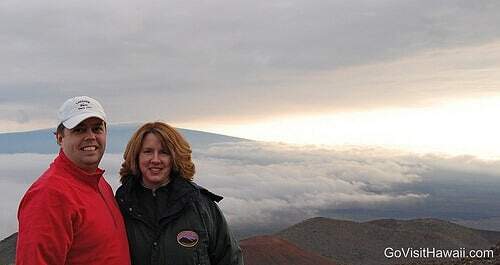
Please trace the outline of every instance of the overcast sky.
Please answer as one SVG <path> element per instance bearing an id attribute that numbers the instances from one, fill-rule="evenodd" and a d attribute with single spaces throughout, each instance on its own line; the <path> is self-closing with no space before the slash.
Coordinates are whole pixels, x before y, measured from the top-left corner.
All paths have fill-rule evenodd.
<path id="1" fill-rule="evenodd" d="M 461 126 L 473 122 L 478 131 L 490 131 L 491 135 L 460 134 L 450 143 L 441 144 L 437 150 L 442 151 L 452 146 L 457 152 L 492 155 L 500 143 L 494 136 L 500 133 L 500 127 L 489 128 L 500 109 L 500 15 L 500 2 L 492 0 L 478 1 L 367 0 L 355 1 L 236 1 L 232 0 L 204 1 L 54 1 L 21 1 L 5 0 L 0 5 L 0 132 L 26 130 L 55 126 L 55 111 L 70 96 L 85 94 L 101 100 L 112 123 L 162 119 L 180 126 L 218 132 L 262 140 L 280 140 L 299 143 L 410 144 L 442 143 L 457 132 L 463 131 Z M 456 107 L 444 117 L 459 116 L 453 124 L 435 128 L 444 122 L 438 118 L 426 123 L 443 104 L 461 104 L 464 100 L 477 107 L 486 97 L 493 108 L 479 107 L 473 114 L 463 118 L 470 107 Z M 417 115 L 411 125 L 379 126 L 395 133 L 388 138 L 378 137 L 366 139 L 366 135 L 388 135 L 386 131 L 371 131 L 376 125 L 365 122 L 361 125 L 339 122 L 337 115 L 352 115 L 348 120 L 384 121 L 393 125 L 423 109 L 428 112 Z M 274 120 L 287 118 L 298 127 L 311 127 L 319 136 L 307 131 L 298 136 L 296 127 L 288 127 Z M 334 120 L 329 124 L 297 122 L 295 118 L 316 119 L 326 115 Z M 481 146 L 469 149 L 459 143 L 474 143 L 477 138 L 484 141 Z M 361 141 L 348 137 L 355 131 L 365 131 Z M 342 134 L 327 140 L 336 127 L 346 128 Z M 439 136 L 419 137 L 430 130 L 444 133 Z M 278 133 L 272 137 L 265 133 L 270 130 Z M 261 126 L 267 122 L 273 123 L 271 127 Z M 367 116 L 374 112 L 378 117 Z"/>

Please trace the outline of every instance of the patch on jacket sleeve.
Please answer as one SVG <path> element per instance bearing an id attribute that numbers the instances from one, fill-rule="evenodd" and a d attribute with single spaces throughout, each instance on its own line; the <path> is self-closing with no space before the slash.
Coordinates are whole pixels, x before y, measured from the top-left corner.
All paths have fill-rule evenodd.
<path id="1" fill-rule="evenodd" d="M 197 233 L 193 231 L 189 230 L 184 230 L 186 231 L 182 231 L 177 234 L 177 241 L 181 246 L 186 247 L 192 247 L 196 246 L 199 240 L 199 237 Z"/>

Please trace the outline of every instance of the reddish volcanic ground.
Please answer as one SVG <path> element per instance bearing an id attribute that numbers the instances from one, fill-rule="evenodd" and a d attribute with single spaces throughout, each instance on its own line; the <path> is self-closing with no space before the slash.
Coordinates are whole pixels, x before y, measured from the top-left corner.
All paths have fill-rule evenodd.
<path id="1" fill-rule="evenodd" d="M 314 253 L 303 250 L 283 239 L 273 236 L 256 236 L 258 237 L 253 237 L 240 241 L 240 245 L 243 251 L 245 265 L 264 265 L 262 264 L 271 265 L 335 265 L 335 263 L 331 260 Z"/>

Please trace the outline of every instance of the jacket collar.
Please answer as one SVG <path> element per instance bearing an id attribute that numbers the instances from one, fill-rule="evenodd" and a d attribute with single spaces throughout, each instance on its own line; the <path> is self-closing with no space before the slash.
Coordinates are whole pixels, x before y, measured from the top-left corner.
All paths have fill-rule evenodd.
<path id="1" fill-rule="evenodd" d="M 88 184 L 93 186 L 97 186 L 99 182 L 105 171 L 103 169 L 97 168 L 95 172 L 89 173 L 83 170 L 74 164 L 65 154 L 61 147 L 58 157 L 54 160 L 53 164 L 56 168 L 60 168 L 70 175 Z"/>
<path id="2" fill-rule="evenodd" d="M 188 206 L 189 201 L 195 200 L 195 198 L 200 192 L 197 185 L 196 186 L 179 176 L 174 176 L 170 182 L 170 183 L 163 187 L 159 188 L 156 192 L 167 192 L 167 201 L 161 201 L 159 207 L 160 224 L 165 225 L 178 217 L 186 206 Z M 131 212 L 141 211 L 140 203 L 137 194 L 141 192 L 147 192 L 140 182 L 140 176 L 130 176 L 124 184 L 117 190 L 116 195 L 119 203 L 122 208 Z"/>
<path id="3" fill-rule="evenodd" d="M 195 192 L 199 190 L 198 186 L 193 184 L 179 176 L 174 175 L 169 183 L 166 185 L 157 189 L 157 192 L 161 190 L 166 190 L 169 194 L 169 201 L 176 201 L 179 199 L 192 192 Z M 137 197 L 135 193 L 138 191 L 150 191 L 150 189 L 144 187 L 141 183 L 140 176 L 132 175 L 128 177 L 126 182 L 118 189 L 117 193 L 117 197 L 121 197 L 125 201 L 129 203 L 137 203 Z"/>

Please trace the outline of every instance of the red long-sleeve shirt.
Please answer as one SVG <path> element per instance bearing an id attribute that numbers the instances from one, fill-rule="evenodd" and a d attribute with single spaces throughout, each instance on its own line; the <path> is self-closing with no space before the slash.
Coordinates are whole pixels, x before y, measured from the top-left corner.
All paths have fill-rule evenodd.
<path id="1" fill-rule="evenodd" d="M 99 169 L 93 174 L 87 173 L 74 165 L 61 150 L 59 155 L 45 172 L 27 191 L 20 204 L 18 212 L 19 228 L 16 255 L 16 265 L 23 265 L 102 265 L 130 265 L 129 249 L 123 219 L 114 199 L 112 189 L 103 177 L 104 170 Z"/>

